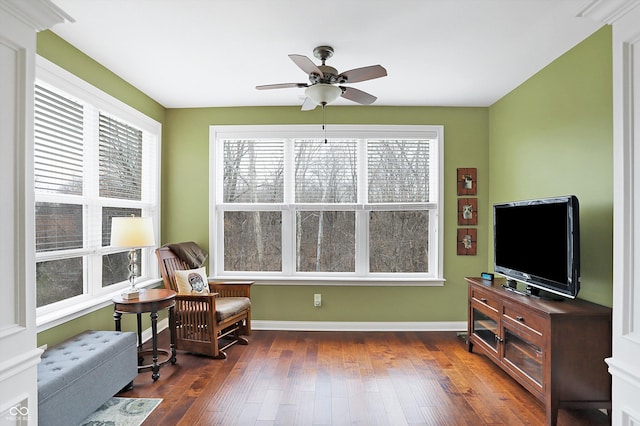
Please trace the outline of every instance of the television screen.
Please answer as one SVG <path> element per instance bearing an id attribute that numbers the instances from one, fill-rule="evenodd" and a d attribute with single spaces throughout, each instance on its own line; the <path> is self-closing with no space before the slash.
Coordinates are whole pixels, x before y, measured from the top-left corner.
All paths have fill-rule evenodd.
<path id="1" fill-rule="evenodd" d="M 532 294 L 537 294 L 539 289 L 570 298 L 576 298 L 579 288 L 579 212 L 578 201 L 575 195 L 498 204 L 494 205 L 494 271 L 510 279 L 519 281 L 533 287 Z"/>

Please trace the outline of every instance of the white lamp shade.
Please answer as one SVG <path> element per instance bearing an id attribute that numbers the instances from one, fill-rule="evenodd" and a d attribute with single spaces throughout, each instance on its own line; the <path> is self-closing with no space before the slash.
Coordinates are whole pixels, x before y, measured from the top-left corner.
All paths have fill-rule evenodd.
<path id="1" fill-rule="evenodd" d="M 318 83 L 309 87 L 305 91 L 306 96 L 318 105 L 330 103 L 334 101 L 342 94 L 342 90 L 338 87 L 334 85 L 326 84 L 322 83 Z"/>
<path id="2" fill-rule="evenodd" d="M 155 239 L 154 235 L 153 222 L 151 217 L 112 217 L 111 240 L 111 247 L 133 248 L 146 247 L 155 245 Z"/>

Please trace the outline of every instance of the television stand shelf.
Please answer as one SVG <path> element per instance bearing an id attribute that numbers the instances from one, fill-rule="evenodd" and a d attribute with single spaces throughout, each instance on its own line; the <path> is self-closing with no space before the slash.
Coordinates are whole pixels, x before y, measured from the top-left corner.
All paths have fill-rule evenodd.
<path id="1" fill-rule="evenodd" d="M 611 309 L 603 306 L 579 299 L 558 301 L 533 298 L 503 288 L 504 279 L 489 281 L 474 277 L 467 277 L 468 287 L 468 350 L 484 354 L 545 404 L 547 425 L 556 425 L 558 408 L 598 408 L 611 410 L 611 379 L 604 359 L 611 356 Z"/>

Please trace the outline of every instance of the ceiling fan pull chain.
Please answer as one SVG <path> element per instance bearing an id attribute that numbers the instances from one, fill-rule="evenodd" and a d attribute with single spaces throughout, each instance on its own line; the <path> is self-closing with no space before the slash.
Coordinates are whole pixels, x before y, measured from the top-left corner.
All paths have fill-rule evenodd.
<path id="1" fill-rule="evenodd" d="M 323 121 L 322 128 L 324 132 L 324 142 L 326 145 L 327 141 L 326 132 L 326 127 L 325 122 L 326 124 L 325 115 L 325 105 L 323 102 L 322 107 L 323 117 Z"/>

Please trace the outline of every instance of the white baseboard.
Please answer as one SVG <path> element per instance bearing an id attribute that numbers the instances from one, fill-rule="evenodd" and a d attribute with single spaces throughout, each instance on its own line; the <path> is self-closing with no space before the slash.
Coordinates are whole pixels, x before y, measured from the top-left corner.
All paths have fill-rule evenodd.
<path id="1" fill-rule="evenodd" d="M 467 330 L 467 322 L 463 321 L 439 322 L 344 322 L 322 321 L 281 321 L 259 320 L 252 320 L 251 325 L 252 330 L 307 331 L 454 331 L 458 332 Z M 143 343 L 148 341 L 152 338 L 151 328 L 143 330 L 142 337 Z M 158 333 L 167 328 L 168 328 L 168 319 L 158 320 Z"/>
<path id="2" fill-rule="evenodd" d="M 294 331 L 467 331 L 467 321 L 451 322 L 344 322 L 322 321 L 284 321 L 252 320 L 251 325 L 252 330 L 271 330 Z"/>

